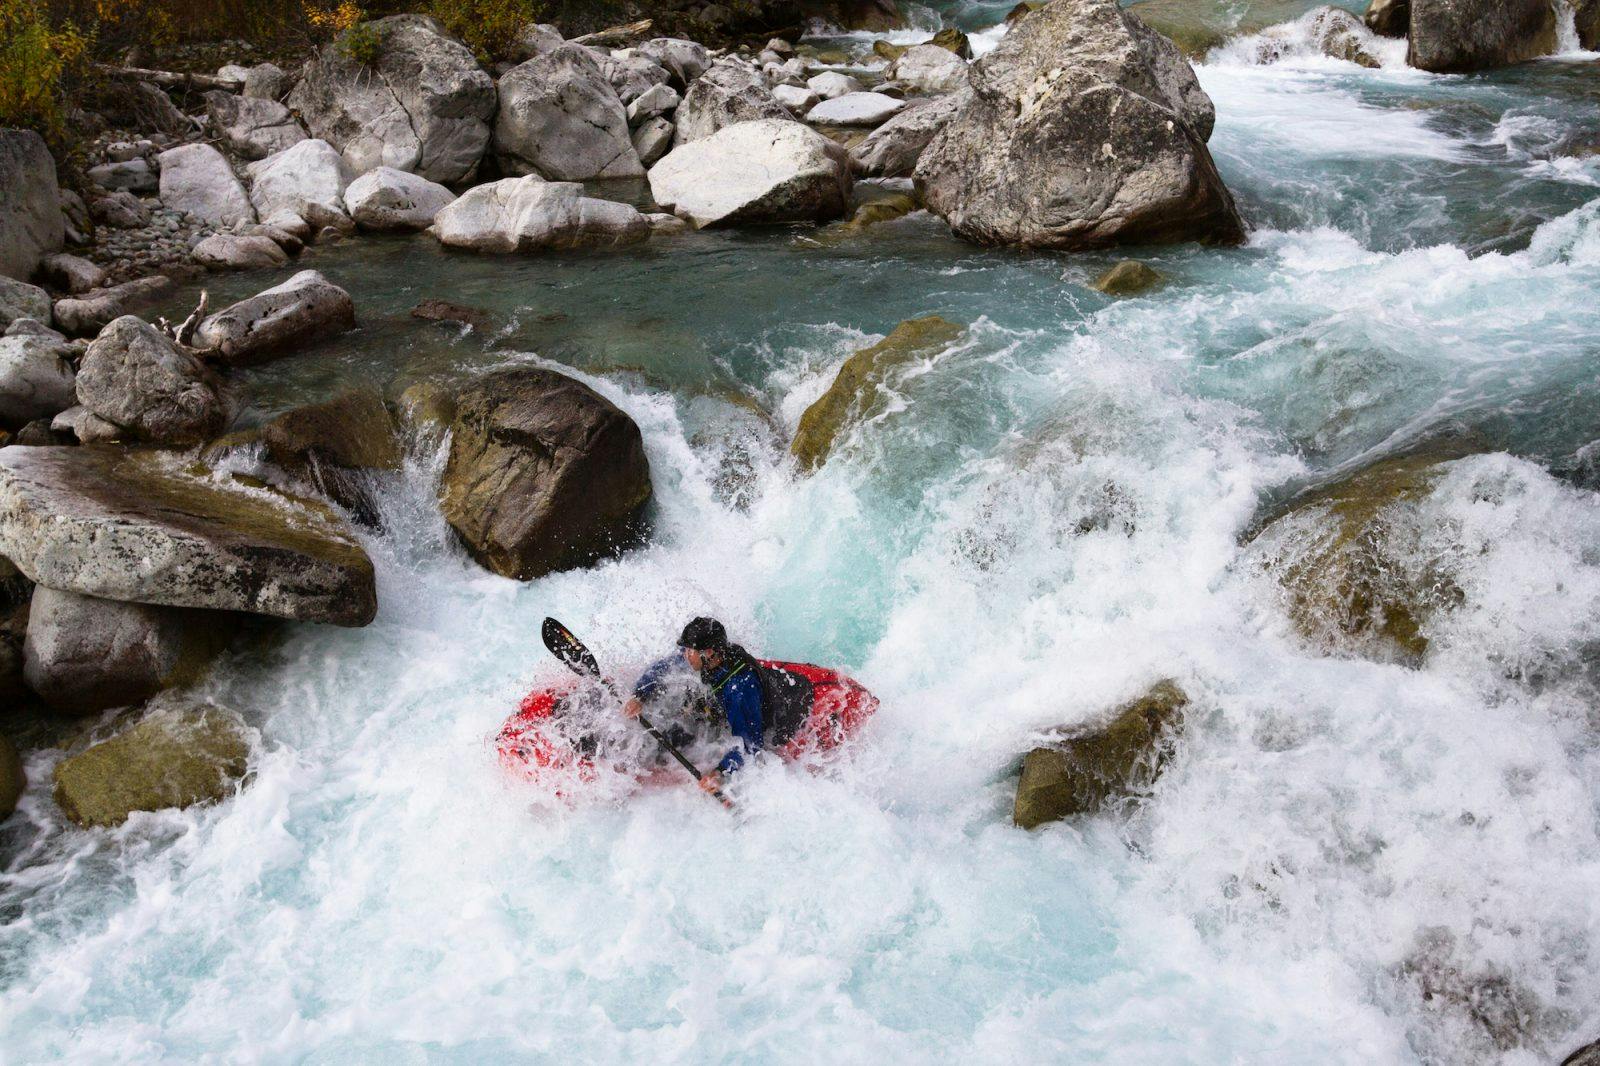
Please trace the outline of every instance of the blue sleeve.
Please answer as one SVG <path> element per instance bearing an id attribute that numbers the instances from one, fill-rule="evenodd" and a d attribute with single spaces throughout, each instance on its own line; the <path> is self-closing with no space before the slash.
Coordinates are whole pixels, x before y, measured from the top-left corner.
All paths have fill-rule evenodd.
<path id="1" fill-rule="evenodd" d="M 761 751 L 763 728 L 763 711 L 759 681 L 753 676 L 742 676 L 731 681 L 720 695 L 730 728 L 742 743 L 729 751 L 718 764 L 718 770 L 726 774 L 739 769 L 743 764 L 745 754 Z"/>
<path id="2" fill-rule="evenodd" d="M 633 695 L 641 699 L 646 699 L 659 687 L 669 674 L 679 667 L 682 661 L 679 656 L 668 656 L 651 664 L 641 676 L 634 686 Z"/>

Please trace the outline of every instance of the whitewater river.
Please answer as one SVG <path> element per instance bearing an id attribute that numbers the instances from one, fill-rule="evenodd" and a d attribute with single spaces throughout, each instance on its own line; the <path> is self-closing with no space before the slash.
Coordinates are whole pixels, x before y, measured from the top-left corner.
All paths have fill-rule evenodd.
<path id="1" fill-rule="evenodd" d="M 1548 1063 L 1600 1033 L 1600 524 L 1591 442 L 1600 437 L 1600 174 L 1597 57 L 1570 54 L 1482 78 L 1445 77 L 1303 57 L 1264 67 L 1235 42 L 1198 69 L 1219 116 L 1211 148 L 1253 231 L 1245 248 L 1141 251 L 1170 281 L 1146 297 L 1112 301 L 1088 287 L 1115 255 L 1023 255 L 964 246 L 923 213 L 841 240 L 815 231 L 692 235 L 604 255 L 495 259 L 442 254 L 428 239 L 348 242 L 304 258 L 355 293 L 364 328 L 339 343 L 253 372 L 251 420 L 363 380 L 388 388 L 520 359 L 571 367 L 642 426 L 657 490 L 651 546 L 610 564 L 520 584 L 484 573 L 457 549 L 431 498 L 439 457 L 425 450 L 380 492 L 384 530 L 364 535 L 378 569 L 381 613 L 366 630 L 294 627 L 225 661 L 203 689 L 260 730 L 249 787 L 215 808 L 137 816 L 118 831 L 73 830 L 39 787 L 0 835 L 0 1060 L 7 1062 L 667 1062 Z M 696 613 L 716 613 L 757 652 L 847 667 L 884 700 L 858 749 L 823 772 L 758 765 L 743 776 L 737 819 L 689 789 L 556 802 L 501 773 L 488 742 L 524 691 L 561 673 L 537 642 L 543 616 L 563 618 L 618 675 L 632 676 Z M 1435 564 L 1465 595 L 1430 624 L 1431 652 L 1420 670 L 1331 655 L 1297 638 L 1276 587 L 1240 541 L 1261 506 L 1306 483 L 1445 433 L 1483 442 L 1418 506 Z M 1178 754 L 1145 803 L 1027 833 L 1009 825 L 1016 761 L 1039 731 L 1092 717 L 1168 676 L 1193 697 Z M 907 318 L 929 313 L 972 326 L 964 342 L 897 375 L 891 405 L 808 480 L 783 461 L 782 441 L 846 356 Z M 404 312 L 425 296 L 493 311 L 487 334 L 416 325 Z M 255 276 L 224 280 L 212 299 L 257 290 Z M 47 782 L 54 755 L 39 753 L 27 770 Z"/>

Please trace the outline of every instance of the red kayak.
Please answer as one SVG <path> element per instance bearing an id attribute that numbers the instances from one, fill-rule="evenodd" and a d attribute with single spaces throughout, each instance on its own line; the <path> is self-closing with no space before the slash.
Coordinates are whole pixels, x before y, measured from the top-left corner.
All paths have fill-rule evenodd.
<path id="1" fill-rule="evenodd" d="M 505 767 L 533 780 L 545 772 L 574 775 L 581 781 L 595 781 L 602 772 L 629 773 L 579 750 L 557 727 L 568 701 L 579 687 L 574 679 L 532 691 L 503 726 L 496 740 L 497 751 Z M 809 690 L 809 709 L 791 737 L 775 749 L 784 760 L 792 760 L 808 754 L 831 751 L 855 734 L 878 707 L 878 700 L 860 684 L 839 672 L 808 664 L 758 659 L 759 666 L 789 683 Z M 632 776 L 639 781 L 687 780 L 687 775 L 676 767 L 633 771 Z"/>

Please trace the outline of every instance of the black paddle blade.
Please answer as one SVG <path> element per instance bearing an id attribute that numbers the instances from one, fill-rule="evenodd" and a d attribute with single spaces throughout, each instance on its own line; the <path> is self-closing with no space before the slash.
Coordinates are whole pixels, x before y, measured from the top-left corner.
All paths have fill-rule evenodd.
<path id="1" fill-rule="evenodd" d="M 547 617 L 541 627 L 542 640 L 549 651 L 573 671 L 597 679 L 601 676 L 596 659 L 575 635 L 557 620 Z"/>

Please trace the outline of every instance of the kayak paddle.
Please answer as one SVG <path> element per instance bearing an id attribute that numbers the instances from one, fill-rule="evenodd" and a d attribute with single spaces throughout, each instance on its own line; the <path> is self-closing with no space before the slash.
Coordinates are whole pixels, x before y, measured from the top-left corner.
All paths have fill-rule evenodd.
<path id="1" fill-rule="evenodd" d="M 570 630 L 553 618 L 546 617 L 541 628 L 542 640 L 548 650 L 558 659 L 576 674 L 596 680 L 615 698 L 622 701 L 621 695 L 601 672 L 594 656 Z M 636 718 L 640 725 L 698 781 L 703 776 L 696 766 L 686 757 L 642 713 Z M 712 789 L 711 794 L 727 808 L 732 809 L 734 804 L 718 789 Z"/>

